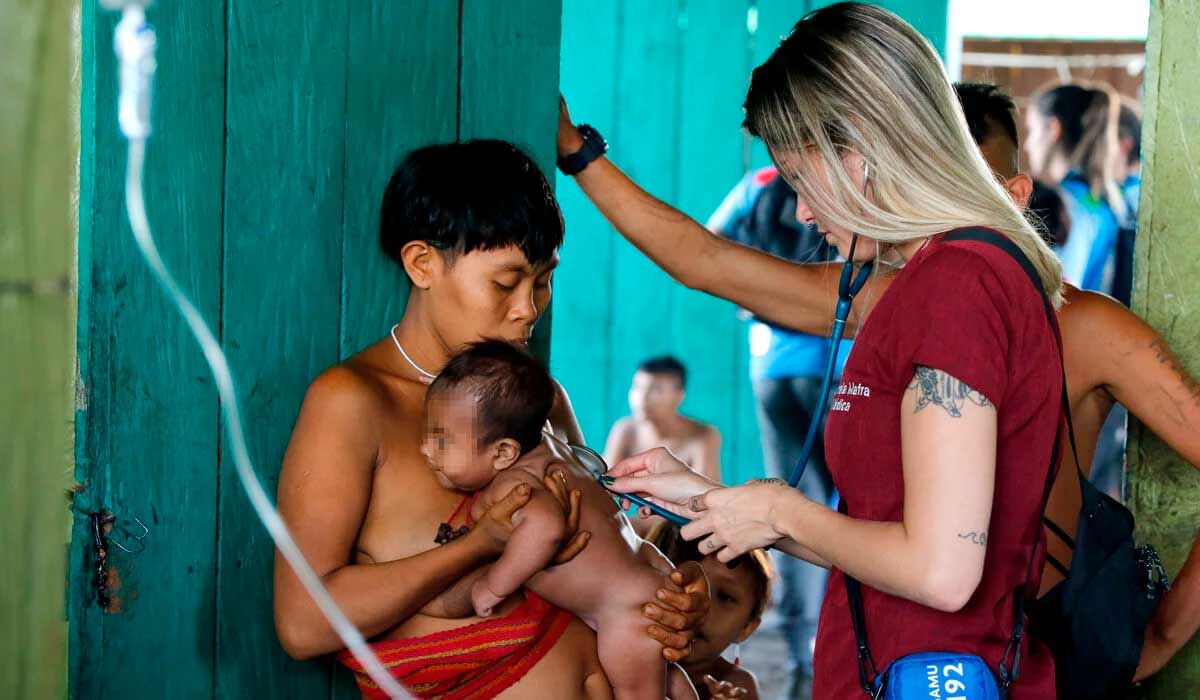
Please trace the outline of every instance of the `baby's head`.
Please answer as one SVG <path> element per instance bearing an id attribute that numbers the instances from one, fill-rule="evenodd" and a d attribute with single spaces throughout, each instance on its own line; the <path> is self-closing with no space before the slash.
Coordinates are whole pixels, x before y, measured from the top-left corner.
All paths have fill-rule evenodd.
<path id="1" fill-rule="evenodd" d="M 503 341 L 485 341 L 473 344 L 450 360 L 428 389 L 425 401 L 425 419 L 422 452 L 444 487 L 472 492 L 484 487 L 501 471 L 511 466 L 524 454 L 537 446 L 554 401 L 554 386 L 548 373 L 532 356 Z"/>
<path id="2" fill-rule="evenodd" d="M 736 559 L 729 566 L 721 562 L 714 555 L 702 556 L 695 543 L 682 540 L 677 526 L 663 522 L 650 533 L 649 541 L 657 547 L 677 566 L 689 560 L 699 562 L 710 583 L 711 608 L 697 634 L 690 654 L 682 663 L 687 668 L 704 668 L 713 663 L 730 645 L 744 641 L 758 628 L 763 614 L 770 600 L 772 570 L 767 554 L 761 549 L 753 550 Z"/>

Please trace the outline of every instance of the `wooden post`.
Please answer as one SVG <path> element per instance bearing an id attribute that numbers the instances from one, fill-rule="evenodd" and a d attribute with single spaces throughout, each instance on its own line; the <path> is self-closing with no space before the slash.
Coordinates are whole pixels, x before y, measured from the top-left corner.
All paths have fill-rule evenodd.
<path id="1" fill-rule="evenodd" d="M 0 103 L 0 295 L 0 362 L 4 377 L 0 384 L 0 507 L 6 524 L 0 530 L 0 598 L 4 622 L 0 627 L 0 698 L 54 698 L 64 695 L 66 684 L 65 564 L 69 524 L 64 493 L 70 485 L 71 463 L 75 309 L 73 290 L 75 222 L 71 205 L 78 138 L 76 123 L 77 99 L 74 5 L 70 0 L 0 0 L 0 81 L 5 97 Z"/>
<path id="2" fill-rule="evenodd" d="M 1160 331 L 1193 376 L 1200 372 L 1200 259 L 1197 255 L 1196 223 L 1200 220 L 1200 175 L 1197 171 L 1200 145 L 1200 56 L 1195 49 L 1195 29 L 1200 19 L 1200 5 L 1191 0 L 1154 0 L 1148 36 L 1143 158 L 1144 174 L 1137 245 L 1134 310 Z M 1155 545 L 1173 577 L 1184 562 L 1200 521 L 1200 474 L 1132 418 L 1129 451 L 1128 497 L 1138 523 L 1139 539 Z M 1200 690 L 1200 643 L 1194 638 L 1162 672 L 1144 685 L 1142 698 L 1195 698 Z"/>

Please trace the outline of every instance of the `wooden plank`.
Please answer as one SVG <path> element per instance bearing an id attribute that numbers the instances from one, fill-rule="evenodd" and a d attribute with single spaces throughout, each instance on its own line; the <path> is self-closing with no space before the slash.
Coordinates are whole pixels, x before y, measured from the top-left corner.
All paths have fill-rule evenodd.
<path id="1" fill-rule="evenodd" d="M 678 129 L 680 110 L 680 63 L 682 56 L 678 1 L 628 0 L 623 4 L 618 55 L 616 112 L 613 157 L 644 189 L 670 203 L 678 200 L 678 174 L 672 164 L 679 158 Z M 628 414 L 627 389 L 637 364 L 652 356 L 663 354 L 671 350 L 672 287 L 676 284 L 652 262 L 623 239 L 616 242 L 614 252 L 612 334 L 609 347 L 614 359 L 607 397 L 608 415 L 613 418 Z"/>
<path id="2" fill-rule="evenodd" d="M 77 127 L 73 124 L 78 93 L 72 94 L 75 56 L 70 4 L 63 0 L 34 4 L 0 0 L 0 82 L 7 97 L 0 109 L 0 185 L 0 329 L 0 363 L 11 369 L 0 389 L 0 482 L 0 504 L 8 524 L 0 534 L 0 607 L 7 622 L 0 631 L 0 696 L 14 698 L 62 697 L 66 691 L 65 556 L 70 520 L 63 508 L 62 491 L 70 486 L 74 347 L 74 292 L 69 283 L 74 265 L 74 213 L 62 205 L 72 196 Z"/>
<path id="3" fill-rule="evenodd" d="M 559 48 L 562 12 L 561 0 L 461 0 L 459 139 L 500 138 L 516 143 L 531 154 L 553 184 L 559 74 Z M 530 347 L 534 353 L 548 359 L 550 348 L 550 313 L 547 309 L 536 328 Z"/>
<path id="4" fill-rule="evenodd" d="M 234 370 L 252 458 L 267 491 L 274 494 L 280 462 L 307 385 L 320 371 L 339 360 L 347 21 L 346 4 L 315 0 L 266 3 L 229 0 L 222 341 Z M 278 643 L 272 621 L 272 542 L 247 500 L 228 459 L 221 460 L 218 552 L 215 697 L 327 698 L 331 659 L 300 663 L 289 660 Z M 320 60 L 290 60 L 310 56 Z"/>
<path id="5" fill-rule="evenodd" d="M 1200 75 L 1200 58 L 1195 49 L 1195 29 L 1200 21 L 1200 5 L 1181 2 L 1153 2 L 1147 44 L 1143 185 L 1139 215 L 1133 309 L 1160 332 L 1192 376 L 1200 375 L 1200 315 L 1194 302 L 1200 292 L 1200 263 L 1195 255 L 1195 223 L 1200 213 L 1200 177 L 1195 170 L 1196 136 L 1200 131 L 1200 93 L 1196 89 Z M 1196 535 L 1196 523 L 1200 515 L 1200 473 L 1131 416 L 1127 497 L 1138 526 L 1137 539 L 1155 546 L 1172 578 L 1180 571 Z M 1136 697 L 1156 699 L 1195 697 L 1200 693 L 1200 637 L 1194 637 L 1161 672 L 1138 687 Z"/>
<path id="6" fill-rule="evenodd" d="M 341 355 L 345 357 L 380 339 L 403 314 L 410 286 L 402 268 L 381 253 L 379 241 L 379 212 L 382 193 L 396 165 L 413 149 L 431 143 L 453 141 L 457 134 L 458 8 L 456 3 L 431 3 L 424 0 L 407 0 L 403 2 L 349 4 L 346 122 Z"/>
<path id="7" fill-rule="evenodd" d="M 752 47 L 751 70 L 765 62 L 783 39 L 789 34 L 796 23 L 813 7 L 828 3 L 813 2 L 813 0 L 756 0 L 754 28 Z M 751 155 L 750 168 L 757 169 L 771 165 L 771 160 L 761 140 L 753 139 L 750 150 Z M 747 78 L 746 87 L 750 84 Z"/>
<path id="8" fill-rule="evenodd" d="M 571 398 L 585 436 L 595 445 L 602 445 L 614 416 L 610 415 L 606 404 L 612 378 L 611 369 L 613 250 L 619 237 L 571 178 L 557 174 L 557 194 L 566 224 L 566 237 L 554 283 L 554 305 L 558 312 L 552 346 L 551 373 L 562 383 Z M 575 120 L 590 123 L 607 136 L 611 136 L 617 118 L 615 97 L 618 54 L 619 3 L 597 4 L 588 0 L 564 0 L 562 27 L 561 84 Z"/>
<path id="9" fill-rule="evenodd" d="M 95 604 L 84 519 L 76 518 L 71 575 L 71 695 L 78 697 L 158 697 L 168 688 L 185 689 L 194 696 L 212 693 L 211 649 L 213 645 L 217 421 L 216 397 L 203 356 L 136 251 L 123 209 L 124 147 L 115 123 L 116 66 L 112 50 L 113 16 L 83 4 L 84 92 L 80 262 L 80 409 L 77 415 L 77 503 L 141 519 L 150 529 L 144 553 L 132 557 L 110 547 L 114 604 L 111 614 L 101 614 Z M 224 2 L 156 4 L 147 15 L 158 30 L 155 131 L 148 148 L 146 188 L 149 218 L 157 226 L 161 255 L 207 319 L 217 321 L 220 294 L 222 134 L 224 89 Z"/>
<path id="10" fill-rule="evenodd" d="M 456 139 L 458 87 L 458 3 L 430 3 L 425 0 L 408 0 L 404 2 L 348 4 L 349 22 L 347 53 L 345 165 L 342 258 L 341 357 L 346 357 L 380 339 L 403 314 L 410 286 L 402 269 L 381 252 L 378 232 L 381 195 L 395 167 L 409 150 L 428 144 Z M 349 699 L 361 697 L 352 675 L 339 666 L 335 671 L 331 697 Z M 396 32 L 394 27 L 407 27 L 410 31 Z"/>
<path id="11" fill-rule="evenodd" d="M 726 194 L 744 176 L 744 139 L 741 126 L 751 47 L 747 26 L 748 4 L 723 0 L 688 0 L 682 25 L 683 57 L 680 68 L 682 106 L 678 128 L 679 158 L 676 164 L 679 189 L 677 207 L 704 223 Z M 737 388 L 748 381 L 745 364 L 738 365 L 739 350 L 744 340 L 733 304 L 676 284 L 672 288 L 673 315 L 671 321 L 672 352 L 685 361 L 689 371 L 689 385 L 684 409 L 689 415 L 716 425 L 723 435 L 722 463 L 725 478 L 732 484 L 757 475 L 753 468 L 761 459 L 746 462 L 739 458 L 738 449 L 742 441 L 752 441 L 757 452 L 756 424 L 738 421 Z"/>

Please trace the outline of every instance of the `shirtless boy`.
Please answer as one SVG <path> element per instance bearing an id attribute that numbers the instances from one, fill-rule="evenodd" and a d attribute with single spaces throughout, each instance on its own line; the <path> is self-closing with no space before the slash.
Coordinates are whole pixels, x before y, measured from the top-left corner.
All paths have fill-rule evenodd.
<path id="1" fill-rule="evenodd" d="M 627 457 L 658 447 L 665 447 L 695 471 L 714 481 L 721 481 L 720 462 L 721 438 L 717 428 L 684 415 L 680 411 L 686 388 L 686 367 L 674 357 L 665 356 L 645 360 L 635 372 L 628 394 L 631 415 L 617 421 L 610 431 L 604 451 L 605 461 L 611 465 Z M 663 519 L 656 516 L 634 520 L 633 525 L 638 534 L 643 537 Z"/>
<path id="2" fill-rule="evenodd" d="M 599 657 L 617 700 L 663 699 L 667 667 L 657 652 L 658 643 L 645 636 L 641 607 L 653 594 L 663 576 L 675 567 L 651 545 L 634 536 L 628 521 L 593 476 L 567 461 L 567 484 L 583 493 L 579 522 L 592 536 L 586 549 L 570 562 L 555 566 L 553 560 L 567 533 L 563 510 L 542 484 L 547 472 L 544 464 L 517 461 L 542 442 L 542 431 L 554 402 L 554 386 L 548 373 L 532 357 L 501 341 L 487 341 L 473 345 L 451 359 L 430 387 L 426 397 L 425 434 L 422 451 L 441 484 L 465 493 L 471 518 L 479 517 L 514 488 L 524 484 L 533 495 L 514 520 L 516 525 L 501 557 L 471 581 L 469 607 L 461 603 L 462 585 L 435 601 L 429 613 L 466 614 L 490 617 L 494 608 L 524 585 L 533 593 L 578 616 L 597 632 Z M 682 671 L 676 667 L 672 696 L 676 700 L 697 697 Z"/>

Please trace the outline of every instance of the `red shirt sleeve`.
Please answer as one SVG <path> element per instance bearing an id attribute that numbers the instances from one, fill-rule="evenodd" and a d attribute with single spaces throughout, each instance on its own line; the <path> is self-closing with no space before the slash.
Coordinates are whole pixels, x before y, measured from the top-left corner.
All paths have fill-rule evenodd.
<path id="1" fill-rule="evenodd" d="M 911 277 L 902 303 L 908 309 L 903 324 L 897 324 L 903 337 L 901 345 L 912 359 L 913 366 L 921 365 L 942 371 L 979 392 L 997 407 L 1002 403 L 1009 382 L 1008 361 L 1012 337 L 1007 317 L 1011 313 L 1006 286 L 1015 283 L 999 275 L 990 254 L 977 248 L 978 244 L 943 243 L 932 250 Z M 1025 279 L 1015 282 L 1029 284 Z"/>

